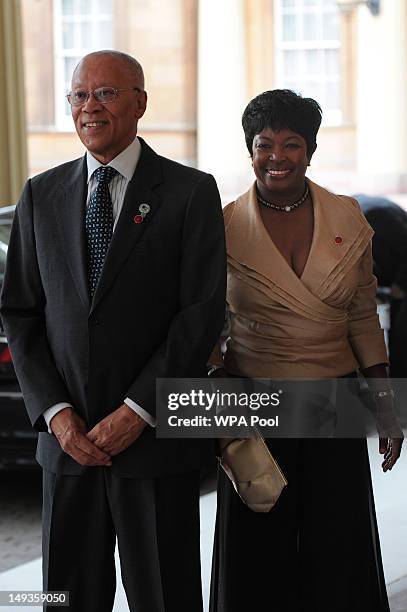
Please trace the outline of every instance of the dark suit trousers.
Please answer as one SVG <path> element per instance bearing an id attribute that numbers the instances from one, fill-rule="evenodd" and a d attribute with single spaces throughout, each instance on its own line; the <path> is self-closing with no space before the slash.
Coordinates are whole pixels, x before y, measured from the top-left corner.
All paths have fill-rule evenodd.
<path id="1" fill-rule="evenodd" d="M 70 591 L 70 608 L 48 608 L 78 612 L 111 612 L 113 605 L 116 582 L 114 556 L 115 543 L 117 534 L 122 577 L 130 612 L 202 612 L 199 533 L 199 472 L 180 474 L 151 479 L 120 478 L 113 475 L 110 468 L 92 467 L 80 476 L 56 475 L 44 470 L 43 533 L 43 564 L 44 590 Z"/>

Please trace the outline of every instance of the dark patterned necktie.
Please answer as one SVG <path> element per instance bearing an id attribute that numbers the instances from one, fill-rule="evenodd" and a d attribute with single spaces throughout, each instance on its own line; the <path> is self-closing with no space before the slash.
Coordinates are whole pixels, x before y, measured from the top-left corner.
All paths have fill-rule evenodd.
<path id="1" fill-rule="evenodd" d="M 93 176 L 98 182 L 97 186 L 91 196 L 86 210 L 85 225 L 87 240 L 88 270 L 89 287 L 91 298 L 95 291 L 100 277 L 107 252 L 112 237 L 113 229 L 113 213 L 112 202 L 109 189 L 109 183 L 117 173 L 115 169 L 109 166 L 101 166 L 94 171 Z"/>

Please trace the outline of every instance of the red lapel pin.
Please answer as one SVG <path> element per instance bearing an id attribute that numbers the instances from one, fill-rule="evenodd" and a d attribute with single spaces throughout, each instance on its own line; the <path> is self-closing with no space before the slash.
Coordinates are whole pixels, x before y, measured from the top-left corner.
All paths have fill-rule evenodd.
<path id="1" fill-rule="evenodd" d="M 343 240 L 341 236 L 340 237 L 339 235 L 335 237 L 335 243 L 338 245 L 342 244 Z"/>
<path id="2" fill-rule="evenodd" d="M 143 203 L 139 206 L 139 210 L 140 214 L 135 215 L 133 221 L 134 219 L 134 223 L 138 224 L 142 223 L 147 214 L 150 212 L 150 207 L 147 203 Z"/>

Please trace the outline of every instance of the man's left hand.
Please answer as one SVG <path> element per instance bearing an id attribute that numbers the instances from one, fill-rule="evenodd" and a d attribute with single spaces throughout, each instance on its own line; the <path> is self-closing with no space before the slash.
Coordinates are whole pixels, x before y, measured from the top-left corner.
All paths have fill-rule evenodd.
<path id="1" fill-rule="evenodd" d="M 138 414 L 125 404 L 121 406 L 98 423 L 87 434 L 87 438 L 95 444 L 100 449 L 112 456 L 116 455 L 128 448 L 141 434 L 147 424 Z"/>

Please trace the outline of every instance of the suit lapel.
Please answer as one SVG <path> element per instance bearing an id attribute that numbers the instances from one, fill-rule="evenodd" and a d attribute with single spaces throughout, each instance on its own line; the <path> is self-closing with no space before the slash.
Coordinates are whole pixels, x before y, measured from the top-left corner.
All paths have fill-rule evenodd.
<path id="1" fill-rule="evenodd" d="M 70 271 L 85 309 L 89 311 L 89 300 L 86 255 L 86 242 L 84 224 L 84 218 L 87 193 L 87 173 L 86 156 L 74 163 L 71 173 L 67 173 L 66 177 L 60 187 L 60 197 L 55 197 L 53 201 L 58 227 L 60 241 L 64 250 L 68 265 Z"/>
<path id="2" fill-rule="evenodd" d="M 140 138 L 142 149 L 141 155 L 134 174 L 128 186 L 123 205 L 108 251 L 101 276 L 93 298 L 90 311 L 94 310 L 109 288 L 130 254 L 150 224 L 161 203 L 161 199 L 152 189 L 162 181 L 162 172 L 161 163 L 158 155 Z M 148 204 L 150 208 L 142 223 L 135 223 L 134 217 L 140 214 L 139 208 L 142 203 Z"/>

